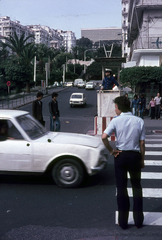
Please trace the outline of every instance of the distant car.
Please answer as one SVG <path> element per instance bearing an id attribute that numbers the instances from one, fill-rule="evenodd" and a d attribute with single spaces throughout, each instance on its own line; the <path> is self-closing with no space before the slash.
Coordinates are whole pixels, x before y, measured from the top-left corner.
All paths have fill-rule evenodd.
<path id="1" fill-rule="evenodd" d="M 79 82 L 84 82 L 83 79 L 75 79 L 74 82 L 74 87 L 77 87 Z"/>
<path id="2" fill-rule="evenodd" d="M 72 106 L 77 105 L 85 106 L 86 104 L 86 98 L 84 93 L 73 93 L 70 97 L 69 104 L 70 102 L 70 107 L 74 107 Z"/>
<path id="3" fill-rule="evenodd" d="M 87 89 L 85 90 L 95 89 L 95 83 L 93 82 L 90 82 L 86 83 L 85 89 Z"/>
<path id="4" fill-rule="evenodd" d="M 68 87 L 72 87 L 73 86 L 73 82 L 67 82 L 66 86 Z"/>
<path id="5" fill-rule="evenodd" d="M 47 131 L 43 126 L 26 111 L 14 110 L 0 110 L 0 173 L 11 173 L 18 174 L 30 173 L 34 174 L 51 173 L 52 178 L 58 186 L 67 188 L 79 186 L 83 180 L 86 174 L 93 175 L 106 166 L 108 157 L 108 152 L 98 137 L 79 134 Z"/>
<path id="6" fill-rule="evenodd" d="M 85 83 L 83 82 L 79 82 L 77 86 L 79 88 L 85 88 Z"/>

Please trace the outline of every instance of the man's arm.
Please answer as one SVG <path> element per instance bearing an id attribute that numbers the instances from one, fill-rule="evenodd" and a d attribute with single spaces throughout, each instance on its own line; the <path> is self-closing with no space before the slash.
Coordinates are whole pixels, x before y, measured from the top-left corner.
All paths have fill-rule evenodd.
<path id="1" fill-rule="evenodd" d="M 139 142 L 140 146 L 141 156 L 141 168 L 144 168 L 145 165 L 144 164 L 145 150 L 145 140 L 140 140 Z"/>
<path id="2" fill-rule="evenodd" d="M 110 144 L 108 138 L 109 136 L 105 133 L 102 134 L 102 139 L 103 143 L 110 153 L 110 154 L 115 156 L 116 158 L 118 156 L 121 151 L 116 149 L 113 149 Z"/>
<path id="3" fill-rule="evenodd" d="M 119 84 L 113 76 L 113 83 L 118 86 L 119 86 Z"/>

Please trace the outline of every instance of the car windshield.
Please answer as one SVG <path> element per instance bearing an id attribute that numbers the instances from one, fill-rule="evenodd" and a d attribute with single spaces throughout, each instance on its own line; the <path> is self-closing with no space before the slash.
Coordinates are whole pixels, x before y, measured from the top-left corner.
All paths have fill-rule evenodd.
<path id="1" fill-rule="evenodd" d="M 40 137 L 46 133 L 47 132 L 45 128 L 34 119 L 31 115 L 27 114 L 25 115 L 23 115 L 16 118 L 18 122 L 22 128 L 31 139 L 36 139 Z"/>
<path id="2" fill-rule="evenodd" d="M 72 95 L 72 98 L 78 98 L 78 99 L 83 97 L 81 96 L 83 95 Z"/>

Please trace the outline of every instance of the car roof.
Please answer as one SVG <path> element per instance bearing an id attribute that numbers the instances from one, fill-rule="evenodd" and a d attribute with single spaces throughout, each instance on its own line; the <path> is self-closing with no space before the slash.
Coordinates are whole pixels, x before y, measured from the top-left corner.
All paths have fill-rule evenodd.
<path id="1" fill-rule="evenodd" d="M 72 93 L 72 95 L 83 95 L 83 93 Z"/>
<path id="2" fill-rule="evenodd" d="M 8 118 L 17 117 L 21 115 L 27 114 L 29 112 L 20 110 L 13 110 L 3 109 L 1 110 L 0 111 L 0 118 Z"/>

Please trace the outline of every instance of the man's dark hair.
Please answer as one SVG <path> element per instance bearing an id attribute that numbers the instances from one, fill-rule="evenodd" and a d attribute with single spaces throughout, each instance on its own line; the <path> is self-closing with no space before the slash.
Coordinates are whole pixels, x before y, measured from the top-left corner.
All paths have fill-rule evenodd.
<path id="1" fill-rule="evenodd" d="M 121 97 L 118 97 L 114 99 L 114 103 L 117 104 L 118 108 L 121 112 L 127 112 L 131 111 L 130 106 L 130 102 L 128 98 L 124 96 L 119 96 Z"/>
<path id="2" fill-rule="evenodd" d="M 52 94 L 52 98 L 59 96 L 58 95 L 58 93 L 54 92 Z"/>
<path id="3" fill-rule="evenodd" d="M 43 93 L 39 91 L 37 94 L 37 98 L 42 96 L 43 98 Z"/>

